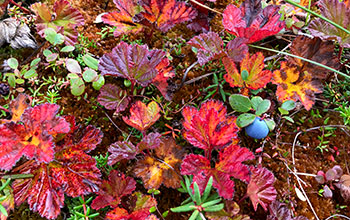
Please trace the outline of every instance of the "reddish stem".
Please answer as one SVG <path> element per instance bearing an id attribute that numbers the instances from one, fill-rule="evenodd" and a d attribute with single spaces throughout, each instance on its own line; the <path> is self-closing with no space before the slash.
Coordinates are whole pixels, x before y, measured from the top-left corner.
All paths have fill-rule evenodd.
<path id="1" fill-rule="evenodd" d="M 86 220 L 90 220 L 89 219 L 87 216 L 87 211 L 84 198 L 84 195 L 81 196 L 84 202 L 83 204 L 83 208 L 85 217 Z"/>
<path id="2" fill-rule="evenodd" d="M 20 9 L 25 13 L 28 14 L 32 14 L 30 13 L 32 12 L 18 4 L 12 0 L 9 0 L 9 4 L 10 3 L 16 6 Z"/>

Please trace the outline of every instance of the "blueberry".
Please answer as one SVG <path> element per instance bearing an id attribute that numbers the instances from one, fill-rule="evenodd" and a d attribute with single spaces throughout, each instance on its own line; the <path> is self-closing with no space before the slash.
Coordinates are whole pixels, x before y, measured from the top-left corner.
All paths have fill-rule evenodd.
<path id="1" fill-rule="evenodd" d="M 258 117 L 256 117 L 253 123 L 246 127 L 245 130 L 248 136 L 252 137 L 253 138 L 260 139 L 264 138 L 268 135 L 269 131 L 269 129 L 265 121 L 261 119 Z"/>

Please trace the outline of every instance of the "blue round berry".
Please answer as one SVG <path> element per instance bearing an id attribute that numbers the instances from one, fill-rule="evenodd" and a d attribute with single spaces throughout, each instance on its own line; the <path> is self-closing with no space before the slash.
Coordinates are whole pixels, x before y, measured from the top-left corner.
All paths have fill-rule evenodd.
<path id="1" fill-rule="evenodd" d="M 246 127 L 245 130 L 248 136 L 252 137 L 253 138 L 260 139 L 264 138 L 268 135 L 269 131 L 269 129 L 265 121 L 261 119 L 258 117 L 256 117 L 253 123 Z"/>

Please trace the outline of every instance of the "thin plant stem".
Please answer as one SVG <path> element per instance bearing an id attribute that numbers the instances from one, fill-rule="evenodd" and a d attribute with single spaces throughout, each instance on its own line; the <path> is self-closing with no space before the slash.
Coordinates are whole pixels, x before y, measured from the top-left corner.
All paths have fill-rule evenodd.
<path id="1" fill-rule="evenodd" d="M 223 14 L 222 13 L 205 5 L 195 0 L 189 0 L 192 2 L 204 8 L 219 14 Z"/>
<path id="2" fill-rule="evenodd" d="M 331 24 L 341 30 L 347 33 L 348 34 L 350 34 L 350 30 L 348 30 L 340 25 L 329 19 L 311 10 L 300 5 L 296 3 L 291 0 L 285 0 L 285 2 L 286 2 L 305 11 Z"/>
<path id="3" fill-rule="evenodd" d="M 344 219 L 350 220 L 350 218 L 344 215 L 339 214 L 335 214 L 331 216 L 330 216 L 324 220 L 328 220 L 332 218 L 339 217 L 346 218 Z"/>
<path id="4" fill-rule="evenodd" d="M 248 45 L 251 47 L 256 48 L 273 52 L 282 54 L 296 58 L 310 63 L 324 68 L 326 69 L 334 72 L 345 77 L 346 78 L 350 79 L 350 76 L 344 73 L 332 68 L 322 64 L 309 59 L 292 54 L 289 53 L 276 50 L 270 48 L 262 47 L 254 45 Z"/>

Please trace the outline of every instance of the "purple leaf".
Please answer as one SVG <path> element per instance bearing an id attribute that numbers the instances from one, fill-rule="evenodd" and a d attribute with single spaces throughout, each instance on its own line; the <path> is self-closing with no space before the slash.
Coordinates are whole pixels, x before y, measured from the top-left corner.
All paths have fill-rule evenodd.
<path id="1" fill-rule="evenodd" d="M 107 109 L 111 110 L 115 110 L 117 113 L 125 110 L 129 104 L 130 99 L 127 95 L 126 91 L 121 89 L 117 85 L 109 84 L 105 84 L 101 89 L 98 98 L 98 102 L 102 105 Z"/>
<path id="2" fill-rule="evenodd" d="M 111 154 L 108 158 L 108 165 L 112 166 L 113 165 L 123 159 L 134 159 L 135 157 L 139 152 L 139 150 L 130 142 L 125 141 L 121 142 L 119 141 L 114 143 L 109 146 L 108 150 Z"/>

